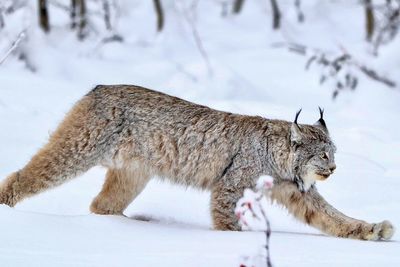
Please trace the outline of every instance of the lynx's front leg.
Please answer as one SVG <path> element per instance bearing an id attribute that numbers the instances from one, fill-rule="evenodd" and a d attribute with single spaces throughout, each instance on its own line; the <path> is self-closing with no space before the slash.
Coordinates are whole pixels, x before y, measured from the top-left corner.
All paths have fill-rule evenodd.
<path id="1" fill-rule="evenodd" d="M 282 181 L 275 184 L 272 191 L 272 198 L 279 203 L 284 205 L 295 217 L 304 222 L 315 227 L 324 232 L 333 236 L 367 240 L 390 239 L 393 235 L 394 229 L 391 223 L 387 221 L 371 224 L 364 221 L 354 219 L 347 216 L 337 210 L 324 200 L 324 199 L 313 186 L 310 190 L 304 193 L 300 192 L 294 183 L 287 181 Z"/>
<path id="2" fill-rule="evenodd" d="M 225 175 L 216 182 L 212 190 L 211 199 L 211 210 L 214 228 L 217 230 L 230 230 L 237 231 L 241 230 L 236 216 L 234 211 L 238 200 L 243 196 L 244 189 L 255 187 L 255 179 L 252 179 L 257 176 L 254 172 L 256 168 L 252 168 L 237 168 L 228 170 Z"/>

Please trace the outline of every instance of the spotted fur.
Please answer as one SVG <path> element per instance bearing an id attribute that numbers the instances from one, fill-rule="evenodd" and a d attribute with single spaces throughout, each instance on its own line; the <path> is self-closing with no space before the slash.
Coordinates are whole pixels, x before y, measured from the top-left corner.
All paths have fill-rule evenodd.
<path id="1" fill-rule="evenodd" d="M 211 212 L 215 230 L 240 230 L 234 211 L 235 204 L 242 195 L 245 188 L 254 187 L 256 179 L 261 175 L 274 176 L 276 185 L 273 190 L 272 198 L 282 204 L 299 219 L 331 235 L 364 239 L 391 238 L 394 227 L 388 222 L 370 224 L 347 217 L 329 205 L 318 193 L 314 181 L 325 179 L 333 172 L 335 147 L 330 138 L 322 116 L 316 125 L 297 124 L 298 114 L 295 122 L 267 119 L 255 116 L 247 116 L 218 111 L 171 96 L 141 87 L 128 85 L 99 85 L 83 97 L 71 110 L 43 148 L 20 170 L 7 177 L 0 186 L 0 202 L 12 206 L 26 198 L 63 183 L 97 165 L 105 166 L 108 170 L 103 188 L 90 207 L 91 211 L 98 214 L 121 214 L 143 189 L 152 177 L 157 176 L 185 186 L 190 186 L 211 191 Z"/>

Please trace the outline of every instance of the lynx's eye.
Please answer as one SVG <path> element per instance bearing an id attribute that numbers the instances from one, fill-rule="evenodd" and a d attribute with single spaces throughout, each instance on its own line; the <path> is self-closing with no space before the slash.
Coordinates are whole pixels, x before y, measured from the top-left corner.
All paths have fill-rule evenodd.
<path id="1" fill-rule="evenodd" d="M 329 157 L 327 152 L 324 152 L 320 154 L 320 158 L 324 160 L 328 160 L 329 158 Z"/>

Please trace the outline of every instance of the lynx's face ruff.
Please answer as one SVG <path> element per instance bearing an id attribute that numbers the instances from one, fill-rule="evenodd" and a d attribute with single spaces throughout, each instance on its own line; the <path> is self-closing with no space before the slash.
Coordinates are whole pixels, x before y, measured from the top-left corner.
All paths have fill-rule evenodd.
<path id="1" fill-rule="evenodd" d="M 313 125 L 299 125 L 297 121 L 300 111 L 296 115 L 295 120 L 291 127 L 290 138 L 291 150 L 293 161 L 293 169 L 294 179 L 301 191 L 306 192 L 318 179 L 319 181 L 326 180 L 331 175 L 336 168 L 336 165 L 334 159 L 334 153 L 336 152 L 336 148 L 329 136 L 325 121 L 323 119 L 323 110 L 320 108 L 320 119 Z"/>

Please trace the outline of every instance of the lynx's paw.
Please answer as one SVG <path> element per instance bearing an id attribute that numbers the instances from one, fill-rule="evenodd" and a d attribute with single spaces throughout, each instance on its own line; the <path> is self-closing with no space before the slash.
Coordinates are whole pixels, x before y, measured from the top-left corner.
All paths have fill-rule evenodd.
<path id="1" fill-rule="evenodd" d="M 366 236 L 366 240 L 376 240 L 383 239 L 388 240 L 393 236 L 394 232 L 395 231 L 393 225 L 388 221 L 386 220 L 382 222 L 375 224 L 372 229 L 372 232 L 370 233 Z"/>
<path id="2" fill-rule="evenodd" d="M 388 221 L 386 220 L 381 223 L 381 228 L 380 237 L 387 240 L 391 239 L 395 231 L 395 230 L 394 226 Z"/>
<path id="3" fill-rule="evenodd" d="M 12 195 L 6 190 L 7 189 L 3 187 L 5 186 L 0 185 L 0 204 L 4 204 L 9 206 L 12 207 L 15 205 L 15 201 L 14 200 L 10 195 Z"/>
<path id="4" fill-rule="evenodd" d="M 92 203 L 90 207 L 90 211 L 95 214 L 102 215 L 122 215 L 122 210 L 118 209 L 118 210 L 113 207 L 112 202 L 109 202 L 109 203 L 103 199 L 96 198 Z"/>

